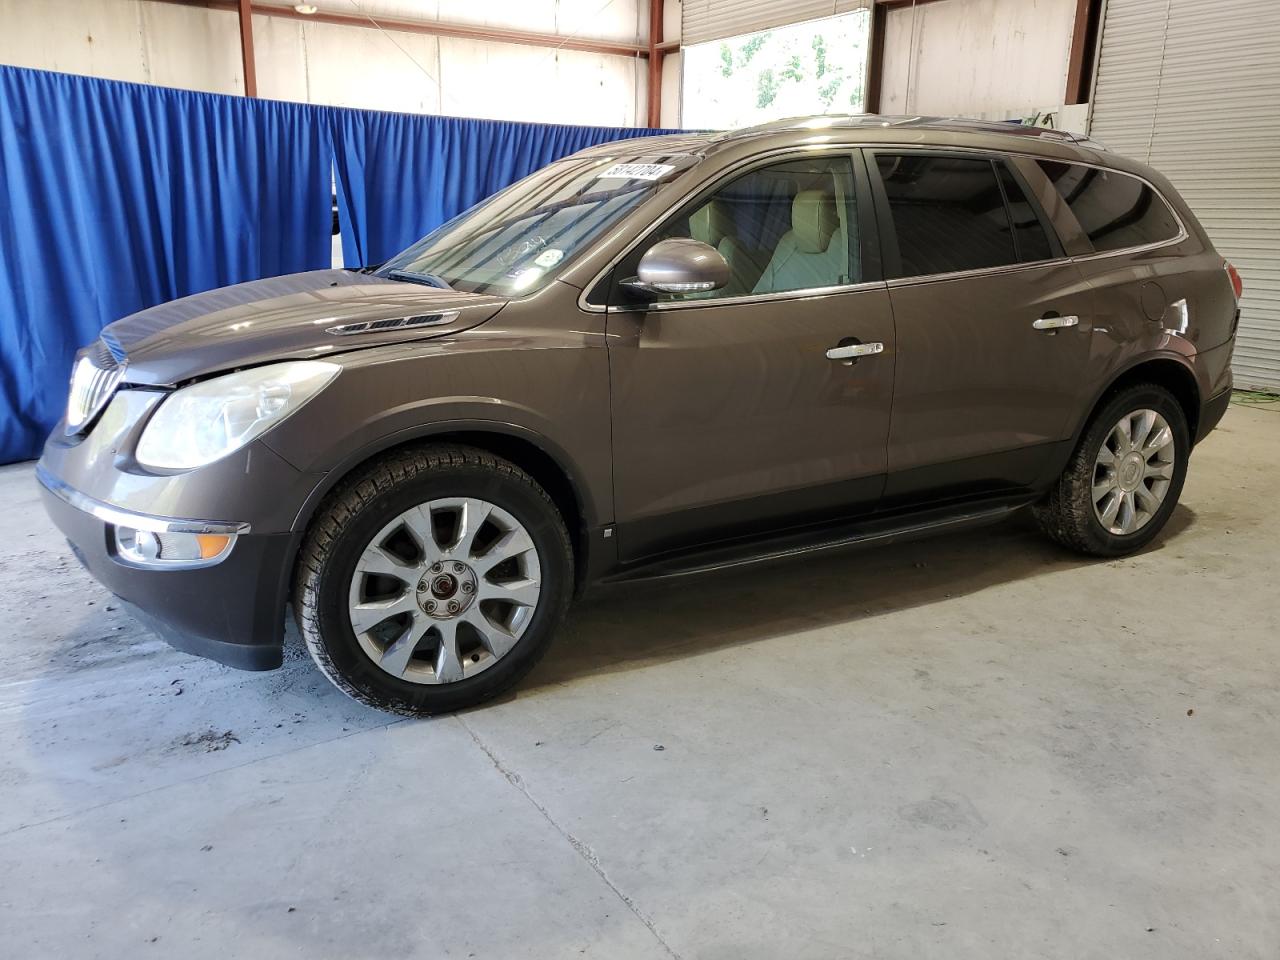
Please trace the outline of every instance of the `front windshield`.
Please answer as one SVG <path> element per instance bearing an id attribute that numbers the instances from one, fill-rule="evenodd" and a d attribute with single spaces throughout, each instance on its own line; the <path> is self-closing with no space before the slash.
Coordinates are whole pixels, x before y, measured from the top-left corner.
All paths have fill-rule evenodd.
<path id="1" fill-rule="evenodd" d="M 511 186 L 440 227 L 375 271 L 379 276 L 466 291 L 510 296 L 530 293 L 545 285 L 596 237 L 653 194 L 662 185 L 697 163 L 695 156 L 672 156 L 571 158 L 556 162 Z"/>

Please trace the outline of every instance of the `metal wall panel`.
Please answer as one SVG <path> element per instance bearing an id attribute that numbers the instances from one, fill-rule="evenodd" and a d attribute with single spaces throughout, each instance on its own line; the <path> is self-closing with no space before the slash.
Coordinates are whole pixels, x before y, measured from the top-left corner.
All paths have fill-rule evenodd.
<path id="1" fill-rule="evenodd" d="M 683 0 L 681 42 L 686 45 L 751 33 L 775 27 L 849 12 L 871 7 L 871 0 Z"/>
<path id="2" fill-rule="evenodd" d="M 1275 0 L 1107 0 L 1090 133 L 1113 150 L 1149 162 L 1172 180 L 1209 232 L 1217 249 L 1240 269 L 1246 289 L 1233 367 L 1238 386 L 1280 391 L 1280 111 L 1280 63 L 1276 38 L 1280 36 L 1280 3 Z"/>

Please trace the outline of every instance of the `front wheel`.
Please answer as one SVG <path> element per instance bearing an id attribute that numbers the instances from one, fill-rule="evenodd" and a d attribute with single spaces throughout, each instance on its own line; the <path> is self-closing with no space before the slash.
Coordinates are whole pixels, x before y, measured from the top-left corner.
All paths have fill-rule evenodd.
<path id="1" fill-rule="evenodd" d="M 1185 478 L 1191 446 L 1186 414 L 1174 396 L 1165 388 L 1152 384 L 1138 384 L 1119 391 L 1093 416 L 1065 470 L 1043 501 L 1032 509 L 1040 528 L 1057 542 L 1083 553 L 1099 556 L 1115 556 L 1131 553 L 1148 544 L 1159 532 L 1177 504 Z"/>
<path id="2" fill-rule="evenodd" d="M 327 678 L 347 694 L 378 709 L 408 715 L 424 715 L 461 709 L 494 697 L 525 675 L 543 654 L 564 615 L 572 590 L 572 549 L 562 517 L 544 490 L 514 464 L 478 449 L 443 445 L 398 452 L 364 467 L 330 496 L 311 524 L 298 565 L 294 594 L 295 615 L 311 655 Z"/>

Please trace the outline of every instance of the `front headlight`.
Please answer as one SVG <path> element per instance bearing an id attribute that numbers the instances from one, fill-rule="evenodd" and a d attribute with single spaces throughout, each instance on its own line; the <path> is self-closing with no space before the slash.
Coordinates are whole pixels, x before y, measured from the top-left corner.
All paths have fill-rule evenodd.
<path id="1" fill-rule="evenodd" d="M 182 388 L 165 399 L 144 429 L 135 454 L 139 463 L 149 467 L 164 469 L 190 469 L 213 462 L 241 448 L 295 412 L 335 377 L 341 367 L 318 360 L 279 363 L 230 374 Z"/>

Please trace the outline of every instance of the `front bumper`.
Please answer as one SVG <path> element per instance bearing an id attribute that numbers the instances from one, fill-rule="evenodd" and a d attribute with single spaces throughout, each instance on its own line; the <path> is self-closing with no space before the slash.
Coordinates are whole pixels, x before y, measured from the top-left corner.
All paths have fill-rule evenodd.
<path id="1" fill-rule="evenodd" d="M 245 670 L 269 670 L 281 666 L 284 611 L 288 595 L 289 560 L 293 547 L 293 535 L 240 532 L 228 554 L 216 564 L 196 569 L 147 569 L 127 564 L 114 555 L 114 527 L 119 524 L 145 528 L 168 521 L 127 511 L 91 499 L 58 479 L 42 466 L 37 471 L 45 508 L 87 570 L 134 611 L 145 623 L 177 649 Z"/>

